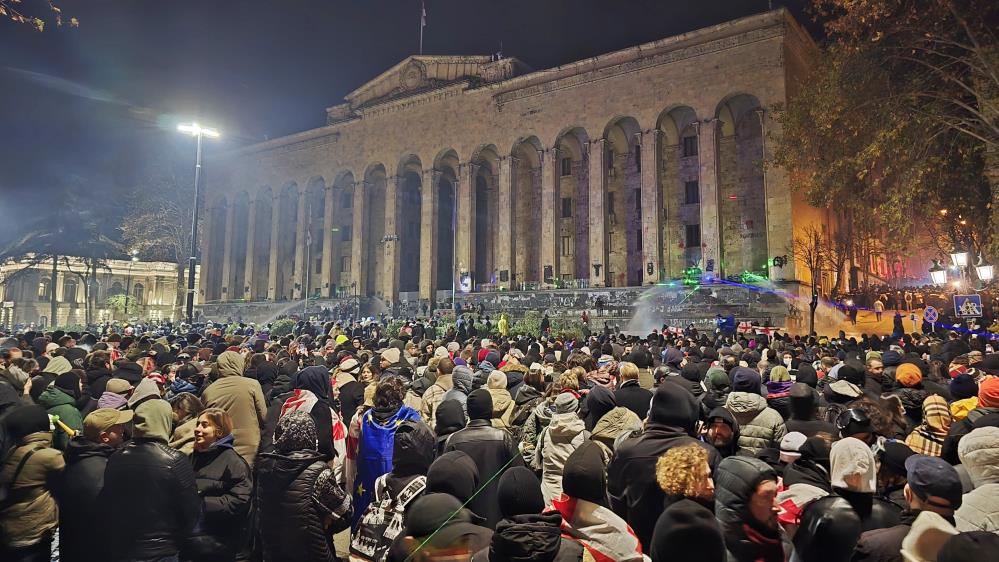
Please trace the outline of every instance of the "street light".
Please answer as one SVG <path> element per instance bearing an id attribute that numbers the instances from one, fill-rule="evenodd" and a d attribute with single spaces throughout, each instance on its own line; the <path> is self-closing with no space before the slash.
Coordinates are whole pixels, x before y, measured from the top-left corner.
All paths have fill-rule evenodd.
<path id="1" fill-rule="evenodd" d="M 201 127 L 197 122 L 188 124 L 178 124 L 178 131 L 196 137 L 197 141 L 196 160 L 194 186 L 195 190 L 194 199 L 191 238 L 191 249 L 189 261 L 188 281 L 186 305 L 187 324 L 193 324 L 193 309 L 195 286 L 195 271 L 197 260 L 198 240 L 197 242 L 199 212 L 201 159 L 202 153 L 202 137 L 217 138 L 221 135 L 216 129 Z"/>
<path id="2" fill-rule="evenodd" d="M 939 260 L 935 259 L 932 262 L 932 266 L 929 270 L 932 283 L 938 286 L 942 286 L 946 284 L 947 280 L 947 270 L 941 266 Z"/>
<path id="3" fill-rule="evenodd" d="M 957 246 L 956 245 L 950 254 L 950 256 L 955 267 L 960 268 L 967 267 L 968 263 L 968 259 L 969 255 L 968 252 Z"/>
<path id="4" fill-rule="evenodd" d="M 994 266 L 984 261 L 984 257 L 979 256 L 978 264 L 975 267 L 978 278 L 985 284 L 989 283 L 994 278 Z"/>

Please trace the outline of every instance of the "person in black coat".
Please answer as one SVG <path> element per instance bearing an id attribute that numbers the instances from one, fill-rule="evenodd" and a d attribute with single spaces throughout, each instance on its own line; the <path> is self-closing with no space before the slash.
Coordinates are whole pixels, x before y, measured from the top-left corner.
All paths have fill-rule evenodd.
<path id="1" fill-rule="evenodd" d="M 640 387 L 638 379 L 640 371 L 635 364 L 628 362 L 622 362 L 619 366 L 619 372 L 621 384 L 614 394 L 617 405 L 628 409 L 635 413 L 641 420 L 646 418 L 653 393 L 649 390 Z"/>
<path id="2" fill-rule="evenodd" d="M 169 558 L 177 555 L 183 539 L 187 537 L 200 515 L 201 505 L 191 464 L 183 454 L 167 446 L 172 424 L 172 408 L 166 400 L 152 399 L 141 403 L 134 411 L 134 439 L 110 457 L 105 472 L 105 485 L 99 496 L 98 502 L 104 528 L 115 530 L 107 535 L 111 550 L 109 560 L 118 561 Z"/>
<path id="3" fill-rule="evenodd" d="M 218 408 L 209 408 L 199 415 L 194 431 L 194 451 L 191 456 L 198 493 L 202 503 L 202 517 L 196 526 L 190 539 L 186 542 L 183 552 L 184 559 L 234 561 L 238 552 L 247 544 L 248 532 L 247 523 L 252 493 L 251 471 L 248 464 L 233 448 L 232 421 L 228 413 Z"/>
<path id="4" fill-rule="evenodd" d="M 714 469 L 722 459 L 715 447 L 694 438 L 695 426 L 699 416 L 699 406 L 693 395 L 679 385 L 663 383 L 654 393 L 645 432 L 640 436 L 629 439 L 620 444 L 613 459 L 608 467 L 608 490 L 612 509 L 628 522 L 644 546 L 649 547 L 656 521 L 663 508 L 665 496 L 657 481 L 655 468 L 658 458 L 671 448 L 695 443 L 707 449 L 709 454 L 709 465 Z"/>
<path id="5" fill-rule="evenodd" d="M 456 432 L 449 437 L 445 445 L 444 452 L 461 451 L 470 456 L 475 462 L 484 481 L 493 479 L 468 505 L 475 513 L 485 518 L 488 528 L 494 528 L 501 516 L 497 503 L 497 487 L 500 474 L 506 467 L 522 465 L 523 459 L 513 438 L 504 430 L 491 426 L 492 408 L 492 399 L 487 389 L 478 389 L 469 394 L 466 405 L 469 419 L 466 428 Z"/>
<path id="6" fill-rule="evenodd" d="M 104 486 L 104 475 L 109 458 L 123 444 L 126 425 L 133 420 L 133 411 L 104 408 L 93 411 L 84 419 L 83 433 L 70 441 L 64 454 L 66 465 L 61 482 L 59 499 L 60 551 L 62 560 L 73 562 L 107 558 L 104 541 L 93 541 L 93 522 L 100 519 L 102 515 L 97 499 Z"/>
<path id="7" fill-rule="evenodd" d="M 804 383 L 795 382 L 790 388 L 789 403 L 790 417 L 785 423 L 788 432 L 799 432 L 810 438 L 821 432 L 834 436 L 838 436 L 838 431 L 834 424 L 817 419 L 819 395 L 815 389 Z"/>
<path id="8" fill-rule="evenodd" d="M 98 401 L 105 390 L 108 381 L 112 376 L 110 365 L 110 354 L 105 351 L 95 351 L 88 358 L 86 364 L 86 379 L 84 382 L 84 386 L 90 397 Z"/>

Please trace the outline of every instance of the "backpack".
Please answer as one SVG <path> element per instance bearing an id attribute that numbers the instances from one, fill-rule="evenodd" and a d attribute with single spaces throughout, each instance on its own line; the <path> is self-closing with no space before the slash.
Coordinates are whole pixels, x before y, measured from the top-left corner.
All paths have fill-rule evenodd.
<path id="1" fill-rule="evenodd" d="M 354 562 L 384 562 L 395 539 L 404 532 L 404 515 L 407 506 L 424 492 L 426 485 L 426 477 L 421 475 L 416 477 L 404 487 L 397 498 L 391 498 L 387 492 L 387 479 L 389 475 L 387 474 L 378 478 L 375 483 L 373 498 L 361 517 L 354 537 L 351 543 L 349 561 Z"/>

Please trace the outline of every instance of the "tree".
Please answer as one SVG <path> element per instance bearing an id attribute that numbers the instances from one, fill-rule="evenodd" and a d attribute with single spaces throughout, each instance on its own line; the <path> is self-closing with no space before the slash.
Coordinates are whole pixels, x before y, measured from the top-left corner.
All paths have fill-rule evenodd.
<path id="1" fill-rule="evenodd" d="M 828 35 L 826 47 L 816 58 L 810 73 L 778 114 L 783 132 L 776 145 L 774 162 L 786 168 L 812 205 L 847 209 L 877 209 L 872 217 L 887 239 L 916 241 L 905 232 L 912 223 L 927 224 L 941 206 L 978 206 L 993 200 L 992 214 L 999 210 L 999 183 L 989 190 L 988 179 L 999 163 L 992 159 L 999 139 L 999 125 L 996 121 L 999 80 L 996 35 L 999 5 L 989 0 L 929 0 L 923 3 L 898 0 L 813 0 L 813 6 Z"/>
<path id="2" fill-rule="evenodd" d="M 133 312 L 137 310 L 136 305 L 136 300 L 133 296 L 125 294 L 117 294 L 106 297 L 106 306 L 116 315 L 122 315 L 129 311 Z"/>
<path id="3" fill-rule="evenodd" d="M 15 23 L 28 25 L 40 32 L 45 30 L 46 21 L 31 13 L 46 11 L 53 16 L 54 23 L 58 26 L 66 24 L 70 27 L 78 27 L 79 21 L 75 16 L 64 20 L 61 8 L 52 0 L 44 0 L 45 9 L 35 9 L 30 12 L 25 10 L 23 0 L 0 0 L 0 17 L 5 17 Z M 42 4 L 42 0 L 36 0 L 33 4 Z"/>
<path id="4" fill-rule="evenodd" d="M 194 200 L 193 172 L 190 167 L 164 162 L 159 162 L 150 166 L 142 176 L 140 183 L 126 198 L 126 210 L 121 225 L 122 240 L 125 246 L 138 252 L 143 258 L 166 261 L 176 264 L 177 284 L 174 317 L 182 319 L 186 296 L 186 274 L 191 243 L 191 224 Z"/>
<path id="5" fill-rule="evenodd" d="M 789 250 L 796 260 L 804 264 L 810 273 L 812 290 L 812 302 L 810 310 L 809 334 L 814 333 L 815 317 L 815 308 L 820 288 L 821 274 L 824 266 L 827 262 L 825 237 L 822 231 L 814 224 L 808 224 L 792 241 L 792 246 Z"/>

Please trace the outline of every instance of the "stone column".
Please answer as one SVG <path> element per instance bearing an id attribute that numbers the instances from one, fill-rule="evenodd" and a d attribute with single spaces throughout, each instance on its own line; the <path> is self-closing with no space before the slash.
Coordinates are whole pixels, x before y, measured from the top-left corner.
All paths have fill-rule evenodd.
<path id="1" fill-rule="evenodd" d="M 202 304 L 209 300 L 210 293 L 208 280 L 210 271 L 215 265 L 214 260 L 218 260 L 218 256 L 211 255 L 211 243 L 213 232 L 213 227 L 212 220 L 214 213 L 214 209 L 210 208 L 204 213 L 201 226 L 203 234 L 200 241 L 200 262 L 196 262 L 200 264 L 198 287 L 197 290 L 203 295 Z"/>
<path id="2" fill-rule="evenodd" d="M 644 284 L 654 284 L 659 282 L 663 261 L 663 245 L 661 240 L 662 224 L 662 213 L 661 190 L 659 186 L 660 169 L 659 146 L 661 133 L 657 128 L 642 132 L 641 143 L 641 200 L 642 244 L 644 261 L 642 265 Z M 651 263 L 652 273 L 648 272 Z"/>
<path id="3" fill-rule="evenodd" d="M 513 220 L 513 179 L 512 168 L 514 161 L 514 156 L 501 156 L 499 163 L 499 179 L 497 212 L 498 222 L 496 241 L 496 256 L 497 282 L 501 287 L 509 289 L 511 285 L 510 280 L 513 275 L 512 259 L 514 251 Z M 503 277 L 505 271 L 507 276 L 504 281 Z"/>
<path id="4" fill-rule="evenodd" d="M 606 160 L 605 139 L 601 138 L 592 141 L 588 144 L 589 164 L 589 196 L 588 200 L 590 209 L 589 220 L 589 242 L 590 262 L 588 266 L 590 273 L 590 287 L 606 287 L 608 261 L 607 248 L 607 233 L 605 227 L 606 214 L 605 210 L 606 198 L 606 173 L 607 169 Z"/>
<path id="5" fill-rule="evenodd" d="M 559 199 L 558 180 L 558 149 L 554 147 L 541 151 L 541 237 L 541 281 L 544 286 L 551 286 L 559 276 L 560 268 L 559 260 L 560 256 L 558 219 L 557 204 Z M 551 276 L 545 274 L 550 268 Z"/>
<path id="6" fill-rule="evenodd" d="M 456 240 L 457 252 L 455 261 L 458 270 L 452 274 L 457 276 L 464 272 L 468 272 L 474 269 L 475 225 L 474 218 L 475 210 L 472 193 L 474 176 L 478 167 L 474 164 L 460 164 L 458 173 L 457 218 L 457 225 Z M 476 275 L 482 275 L 479 271 Z M 456 277 L 459 281 L 461 277 Z"/>
<path id="7" fill-rule="evenodd" d="M 308 192 L 304 190 L 299 193 L 297 206 L 295 250 L 293 276 L 293 299 L 301 299 L 305 286 L 305 275 L 308 270 L 308 264 L 305 264 L 306 242 L 307 238 L 306 231 L 306 205 L 308 198 Z"/>
<path id="8" fill-rule="evenodd" d="M 420 269 L 419 291 L 421 299 L 435 301 L 437 285 L 437 262 L 439 241 L 437 235 L 437 225 L 439 206 L 439 200 L 437 193 L 440 172 L 432 169 L 423 170 L 421 202 L 421 228 Z"/>
<path id="9" fill-rule="evenodd" d="M 230 202 L 226 210 L 223 254 L 222 267 L 221 289 L 220 296 L 221 300 L 225 301 L 233 299 L 231 294 L 236 289 L 232 287 L 234 258 L 232 254 L 235 222 L 235 204 Z M 236 293 L 241 294 L 242 290 Z"/>
<path id="10" fill-rule="evenodd" d="M 256 232 L 257 196 L 253 196 L 248 202 L 246 244 L 246 252 L 244 272 L 244 287 L 236 288 L 236 294 L 242 294 L 244 299 L 248 301 L 253 299 L 254 266 L 256 249 L 255 244 Z"/>
<path id="11" fill-rule="evenodd" d="M 399 198 L 399 183 L 405 179 L 395 175 L 387 177 L 385 195 L 385 233 L 384 256 L 385 256 L 382 293 L 387 301 L 394 302 L 398 300 L 400 273 L 400 259 L 398 234 L 400 213 Z"/>
<path id="12" fill-rule="evenodd" d="M 351 257 L 351 282 L 357 285 L 353 288 L 349 288 L 348 293 L 352 295 L 367 295 L 366 287 L 365 246 L 367 242 L 366 228 L 368 227 L 365 212 L 365 199 L 367 183 L 363 181 L 354 183 L 353 214 L 352 222 L 353 226 Z"/>
<path id="13" fill-rule="evenodd" d="M 327 298 L 331 297 L 332 287 L 332 272 L 334 251 L 333 250 L 333 226 L 334 206 L 333 185 L 328 183 L 325 187 L 324 201 L 322 257 L 321 266 L 321 277 L 320 281 L 321 287 L 320 296 Z"/>
<path id="14" fill-rule="evenodd" d="M 273 301 L 278 299 L 277 289 L 279 270 L 279 255 L 280 215 L 281 211 L 280 200 L 280 195 L 275 194 L 272 201 L 270 247 L 269 253 L 268 276 L 268 285 L 267 298 Z"/>
<path id="15" fill-rule="evenodd" d="M 724 276 L 721 266 L 722 256 L 722 241 L 720 227 L 718 150 L 718 132 L 720 121 L 715 118 L 699 124 L 698 135 L 698 145 L 701 233 L 703 263 L 702 268 L 705 273 L 710 273 L 719 278 Z"/>

